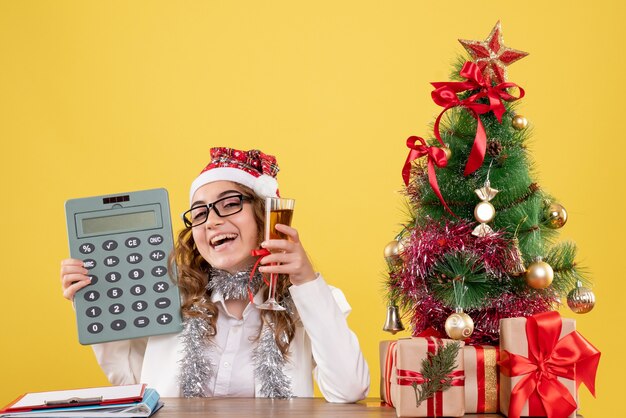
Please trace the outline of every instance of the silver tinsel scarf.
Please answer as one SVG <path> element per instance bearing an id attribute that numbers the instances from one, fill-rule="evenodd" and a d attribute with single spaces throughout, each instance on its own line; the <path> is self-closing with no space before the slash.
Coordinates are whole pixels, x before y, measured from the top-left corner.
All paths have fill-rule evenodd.
<path id="1" fill-rule="evenodd" d="M 240 299 L 248 299 L 248 284 L 253 295 L 259 290 L 262 282 L 262 275 L 257 270 L 251 281 L 250 278 L 250 269 L 231 274 L 225 271 L 217 269 L 210 270 L 209 280 L 207 286 L 207 290 L 211 293 L 216 291 L 223 295 L 225 300 Z"/>
<path id="2" fill-rule="evenodd" d="M 206 352 L 209 343 L 207 336 L 215 335 L 215 331 L 205 318 L 192 317 L 184 320 L 184 328 L 180 336 L 183 348 L 183 357 L 180 363 L 180 371 L 179 380 L 183 397 L 207 397 L 206 386 L 208 381 L 214 374 L 214 365 L 209 362 Z M 264 322 L 259 341 L 253 353 L 253 360 L 255 364 L 255 375 L 261 383 L 260 391 L 262 396 L 273 398 L 288 398 L 292 397 L 291 388 L 291 381 L 282 370 L 286 360 L 276 343 L 273 329 Z M 250 282 L 250 270 L 238 272 L 233 274 L 220 270 L 213 269 L 210 274 L 207 291 L 211 293 L 216 291 L 222 294 L 225 300 L 240 299 L 248 299 L 248 285 L 252 293 L 256 295 L 262 283 L 262 275 L 257 271 Z M 192 310 L 201 311 L 195 305 Z M 288 312 L 292 314 L 292 308 Z"/>
<path id="3" fill-rule="evenodd" d="M 283 367 L 285 363 L 285 359 L 275 340 L 275 334 L 270 325 L 264 322 L 259 342 L 253 353 L 253 358 L 255 365 L 255 374 L 261 381 L 261 385 L 260 392 L 262 396 L 272 398 L 292 398 L 291 385 L 291 379 L 284 374 Z"/>
<path id="4" fill-rule="evenodd" d="M 208 381 L 214 374 L 214 366 L 210 362 L 206 354 L 206 349 L 208 346 L 207 337 L 215 334 L 215 330 L 204 317 L 190 317 L 185 319 L 183 330 L 179 337 L 181 341 L 183 349 L 183 356 L 179 363 L 180 367 L 180 371 L 179 380 L 183 396 L 187 398 L 192 397 L 202 397 L 206 396 L 206 385 Z M 194 306 L 190 310 L 200 312 L 205 310 Z"/>

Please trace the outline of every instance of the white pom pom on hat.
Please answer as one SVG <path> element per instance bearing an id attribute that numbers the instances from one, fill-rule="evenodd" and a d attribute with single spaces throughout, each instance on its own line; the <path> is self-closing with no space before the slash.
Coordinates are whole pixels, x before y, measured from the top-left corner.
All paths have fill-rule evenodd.
<path id="1" fill-rule="evenodd" d="M 190 190 L 190 203 L 193 202 L 193 195 L 199 188 L 206 184 L 217 181 L 231 181 L 251 188 L 258 196 L 263 198 L 279 196 L 278 187 L 276 176 L 279 170 L 275 156 L 265 154 L 256 149 L 245 151 L 222 147 L 215 147 L 210 150 L 211 158 L 210 162 L 192 183 Z"/>

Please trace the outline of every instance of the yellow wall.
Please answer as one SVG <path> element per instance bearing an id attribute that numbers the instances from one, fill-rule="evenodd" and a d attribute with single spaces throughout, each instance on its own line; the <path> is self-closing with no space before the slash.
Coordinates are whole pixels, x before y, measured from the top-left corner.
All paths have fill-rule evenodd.
<path id="1" fill-rule="evenodd" d="M 506 45 L 530 52 L 530 56 L 510 66 L 510 77 L 528 92 L 520 108 L 532 123 L 535 135 L 531 145 L 540 184 L 560 199 L 571 217 L 561 236 L 577 241 L 580 261 L 591 270 L 599 303 L 593 313 L 578 317 L 578 327 L 603 353 L 596 401 L 581 390 L 585 417 L 611 416 L 619 402 L 623 375 L 621 315 L 626 292 L 623 279 L 624 205 L 624 70 L 625 8 L 618 1 L 519 2 L 479 1 L 473 9 L 467 2 L 360 1 L 23 1 L 0 2 L 0 215 L 2 278 L 0 282 L 0 404 L 4 405 L 20 392 L 106 384 L 89 348 L 78 345 L 72 308 L 60 293 L 59 262 L 68 255 L 63 204 L 67 198 L 159 187 L 169 189 L 174 217 L 186 208 L 188 184 L 206 163 L 210 146 L 259 147 L 279 156 L 281 193 L 298 200 L 295 223 L 315 264 L 332 284 L 342 287 L 354 309 L 349 321 L 360 340 L 372 372 L 372 397 L 378 393 L 378 340 L 390 338 L 380 330 L 386 313 L 381 289 L 385 270 L 382 249 L 405 221 L 400 172 L 406 155 L 405 138 L 412 134 L 428 135 L 428 127 L 440 109 L 431 101 L 429 81 L 447 81 L 451 63 L 462 50 L 456 38 L 484 39 L 498 19 L 502 20 Z"/>

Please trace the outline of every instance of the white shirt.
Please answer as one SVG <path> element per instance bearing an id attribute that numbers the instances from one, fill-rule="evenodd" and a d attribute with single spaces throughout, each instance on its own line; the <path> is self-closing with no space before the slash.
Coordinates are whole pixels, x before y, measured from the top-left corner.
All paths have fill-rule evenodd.
<path id="1" fill-rule="evenodd" d="M 283 370 L 292 383 L 292 394 L 297 397 L 313 397 L 313 376 L 326 400 L 330 402 L 355 402 L 365 398 L 368 392 L 370 380 L 368 367 L 360 349 L 357 337 L 349 328 L 345 319 L 351 308 L 340 289 L 329 287 L 319 274 L 316 279 L 298 286 L 292 285 L 289 289 L 301 320 L 296 327 L 294 337 L 289 346 L 288 359 Z M 92 345 L 98 362 L 112 384 L 116 385 L 138 383 L 146 383 L 164 397 L 177 397 L 181 395 L 178 379 L 180 362 L 182 357 L 182 345 L 177 333 L 138 339 Z M 256 307 L 249 304 L 246 308 L 245 318 L 241 321 L 242 331 L 237 331 L 240 321 L 220 310 L 214 349 L 207 352 L 217 369 L 216 377 L 208 382 L 207 389 L 212 390 L 214 396 L 260 396 L 261 381 L 254 376 L 251 352 L 256 345 L 256 341 L 249 342 L 248 336 L 257 336 L 260 324 L 260 315 Z M 256 304 L 262 303 L 263 298 L 260 292 L 254 298 Z M 253 379 L 253 391 L 250 383 Z"/>
<path id="2" fill-rule="evenodd" d="M 207 355 L 215 373 L 207 384 L 207 395 L 212 396 L 254 397 L 255 392 L 253 352 L 256 345 L 255 341 L 258 335 L 261 324 L 260 311 L 249 302 L 243 312 L 243 316 L 241 320 L 232 315 L 227 311 L 222 295 L 214 292 L 211 299 L 217 305 L 219 312 L 216 326 L 218 331 L 213 338 L 213 344 L 207 348 Z"/>

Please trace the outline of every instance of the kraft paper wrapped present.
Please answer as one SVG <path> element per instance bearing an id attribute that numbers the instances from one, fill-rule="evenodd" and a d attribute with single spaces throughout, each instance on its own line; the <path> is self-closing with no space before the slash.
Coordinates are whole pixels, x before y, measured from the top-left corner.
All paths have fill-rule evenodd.
<path id="1" fill-rule="evenodd" d="M 463 342 L 459 342 L 461 347 L 456 358 L 456 367 L 452 373 L 452 386 L 445 391 L 437 393 L 432 397 L 423 402 L 417 407 L 416 402 L 416 395 L 412 383 L 422 383 L 424 379 L 420 372 L 422 360 L 427 358 L 429 352 L 436 353 L 438 346 L 438 341 L 444 344 L 448 344 L 456 341 L 444 339 L 418 337 L 414 338 L 401 339 L 390 345 L 392 367 L 391 371 L 389 391 L 389 403 L 396 408 L 397 417 L 431 417 L 435 416 L 460 417 L 465 414 L 464 385 L 464 379 Z"/>
<path id="2" fill-rule="evenodd" d="M 499 347 L 485 345 L 467 346 L 463 348 L 464 359 L 465 379 L 465 409 L 466 413 L 496 413 L 499 409 L 499 380 L 500 378 L 497 363 L 499 359 Z"/>
<path id="3" fill-rule="evenodd" d="M 549 418 L 575 418 L 577 407 L 577 388 L 583 382 L 595 397 L 595 375 L 601 353 L 575 330 L 575 323 L 573 319 L 561 318 L 557 312 L 546 312 L 526 318 L 509 318 L 500 321 L 500 411 L 511 418 L 517 418 L 521 416 L 545 416 Z"/>
<path id="4" fill-rule="evenodd" d="M 392 344 L 395 348 L 396 340 L 384 340 L 379 343 L 380 377 L 380 397 L 382 401 L 388 404 L 390 403 L 389 396 L 392 362 L 392 353 L 389 349 Z"/>

